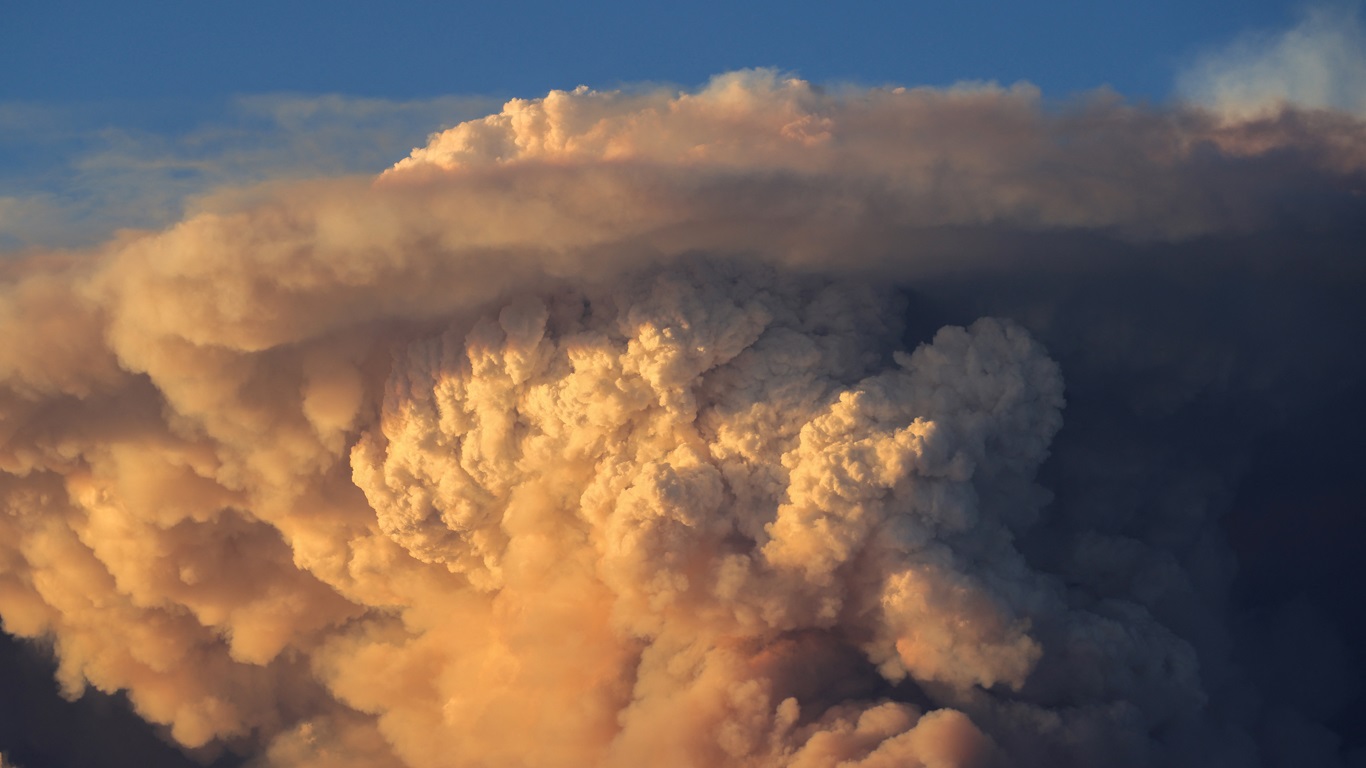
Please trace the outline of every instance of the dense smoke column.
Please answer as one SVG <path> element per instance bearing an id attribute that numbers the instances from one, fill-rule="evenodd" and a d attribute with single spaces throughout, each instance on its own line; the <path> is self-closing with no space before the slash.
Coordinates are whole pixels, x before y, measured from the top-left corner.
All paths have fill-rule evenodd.
<path id="1" fill-rule="evenodd" d="M 201 756 L 223 747 L 268 765 L 1094 765 L 1337 765 L 1350 755 L 1358 617 L 1333 579 L 1350 560 L 1351 421 L 1364 363 L 1349 351 L 1362 327 L 1362 124 L 1339 113 L 1294 111 L 1242 123 L 1191 110 L 1141 110 L 1102 99 L 1051 114 L 1029 88 L 825 92 L 766 73 L 734 73 L 695 94 L 557 92 L 443 133 L 379 180 L 329 180 L 251 193 L 161 233 L 127 236 L 91 254 L 51 254 L 8 264 L 1 302 L 0 609 L 6 632 L 52 644 L 62 689 L 123 691 L 137 713 Z M 1343 534 L 1266 544 L 1305 514 Z"/>
<path id="2" fill-rule="evenodd" d="M 976 684 L 1019 686 L 1039 654 L 1009 583 L 1019 577 L 998 511 L 978 502 L 973 478 L 1018 492 L 1012 508 L 1033 504 L 1028 475 L 1058 423 L 1060 378 L 1022 329 L 989 321 L 945 331 L 914 355 L 889 355 L 897 317 L 876 294 L 835 287 L 781 285 L 753 269 L 695 263 L 607 297 L 516 302 L 463 336 L 412 346 L 387 389 L 382 438 L 372 433 L 352 452 L 351 465 L 384 530 L 418 559 L 440 562 L 494 596 L 494 608 L 545 619 L 544 592 L 596 575 L 573 588 L 575 612 L 601 598 L 617 636 L 589 634 L 573 641 L 582 657 L 610 659 L 611 678 L 574 680 L 566 691 L 539 678 L 516 679 L 500 721 L 515 721 L 533 700 L 561 709 L 566 692 L 591 713 L 587 689 L 602 697 L 602 730 L 623 729 L 597 761 L 635 763 L 664 742 L 678 764 L 853 759 L 875 752 L 908 760 L 938 748 L 938 731 L 968 728 L 957 740 L 986 755 L 990 744 L 955 711 L 935 716 L 917 736 L 918 709 L 849 700 L 833 710 L 819 699 L 840 677 L 806 682 L 818 699 L 801 701 L 782 675 L 859 647 L 891 682 L 911 675 L 958 689 Z M 446 703 L 479 715 L 498 702 L 452 682 Z M 518 632 L 506 641 L 514 658 L 535 658 L 547 632 Z M 879 726 L 840 736 L 880 705 Z M 618 687 L 623 663 L 635 669 L 633 687 Z M 535 761 L 553 761 L 568 748 L 557 743 Z M 364 707 L 408 707 L 371 696 Z"/>

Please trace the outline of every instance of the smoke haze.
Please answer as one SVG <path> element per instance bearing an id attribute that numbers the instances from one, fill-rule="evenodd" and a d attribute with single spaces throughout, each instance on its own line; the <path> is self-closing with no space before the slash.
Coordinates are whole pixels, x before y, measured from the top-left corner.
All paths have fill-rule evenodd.
<path id="1" fill-rule="evenodd" d="M 1350 592 L 1359 535 L 1363 369 L 1366 124 L 1349 112 L 1284 106 L 1252 115 L 1193 107 L 1139 108 L 1103 93 L 1050 109 L 1032 87 L 821 88 L 765 69 L 720 75 L 702 90 L 556 91 L 442 132 L 378 177 L 328 178 L 223 191 L 169 229 L 122 234 L 90 251 L 29 251 L 0 262 L 0 613 L 6 633 L 51 651 L 61 691 L 114 693 L 192 759 L 264 766 L 1325 766 L 1366 764 L 1357 676 L 1366 618 Z M 58 759 L 31 740 L 2 729 L 0 746 L 20 766 Z"/>
<path id="2" fill-rule="evenodd" d="M 1294 28 L 1274 34 L 1247 34 L 1220 50 L 1205 53 L 1179 77 L 1179 89 L 1189 98 L 1241 119 L 1270 115 L 1290 104 L 1303 108 L 1342 110 L 1359 116 L 1366 115 L 1366 34 L 1359 17 L 1359 5 L 1322 5 L 1308 9 Z"/>

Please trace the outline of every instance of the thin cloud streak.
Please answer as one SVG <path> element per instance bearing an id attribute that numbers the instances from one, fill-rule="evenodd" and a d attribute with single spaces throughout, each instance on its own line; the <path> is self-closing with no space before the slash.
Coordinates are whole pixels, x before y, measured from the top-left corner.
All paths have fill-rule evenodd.
<path id="1" fill-rule="evenodd" d="M 128 111 L 158 111 L 151 105 L 90 105 L 61 107 L 26 104 L 0 105 L 0 124 L 7 135 L 7 173 L 0 177 L 0 249 L 90 246 L 125 228 L 155 229 L 165 227 L 195 209 L 197 198 L 225 187 L 326 175 L 376 172 L 425 137 L 434 127 L 449 126 L 485 111 L 497 103 L 487 98 L 451 97 L 405 102 L 326 95 L 269 94 L 238 97 L 221 106 L 179 108 L 190 114 L 192 123 L 179 130 L 153 129 L 129 121 Z M 186 123 L 182 114 L 173 122 Z"/>

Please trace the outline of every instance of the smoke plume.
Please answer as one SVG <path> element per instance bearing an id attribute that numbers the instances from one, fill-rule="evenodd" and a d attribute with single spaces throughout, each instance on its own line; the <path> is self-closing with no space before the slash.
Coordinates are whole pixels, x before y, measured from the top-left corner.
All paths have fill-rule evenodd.
<path id="1" fill-rule="evenodd" d="M 1204 54 L 1181 76 L 1179 84 L 1185 96 L 1238 119 L 1272 114 L 1290 104 L 1309 109 L 1338 109 L 1361 116 L 1366 115 L 1366 32 L 1359 17 L 1360 3 L 1310 7 L 1295 28 L 1275 34 L 1246 34 L 1221 50 Z"/>
<path id="2" fill-rule="evenodd" d="M 167 230 L 125 233 L 92 251 L 32 253 L 0 263 L 0 615 L 6 632 L 50 646 L 62 692 L 123 692 L 134 711 L 199 760 L 235 755 L 261 766 L 784 766 L 1335 765 L 1360 744 L 1342 741 L 1355 660 L 1323 606 L 1248 599 L 1237 574 L 1262 562 L 1235 520 L 1267 456 L 1257 446 L 1360 391 L 1363 363 L 1350 341 L 1361 327 L 1366 124 L 1345 112 L 1285 110 L 1240 120 L 1191 108 L 1141 109 L 1102 94 L 1050 109 L 1032 87 L 824 89 L 765 70 L 721 75 L 700 91 L 555 92 L 438 134 L 378 178 L 326 178 L 226 192 Z M 1272 609 L 1298 611 L 1297 631 L 1267 635 Z M 1340 649 L 1318 667 L 1284 660 L 1313 648 Z"/>

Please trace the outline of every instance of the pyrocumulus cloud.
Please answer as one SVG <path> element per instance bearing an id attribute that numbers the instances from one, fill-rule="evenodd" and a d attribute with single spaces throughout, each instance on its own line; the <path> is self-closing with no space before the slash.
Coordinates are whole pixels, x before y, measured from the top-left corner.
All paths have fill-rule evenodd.
<path id="1" fill-rule="evenodd" d="M 1336 257 L 1343 217 L 1361 211 L 1366 128 L 1347 113 L 1285 111 L 1241 121 L 1195 109 L 1142 110 L 1102 95 L 1050 111 L 1032 87 L 824 89 L 765 70 L 725 74 L 697 92 L 560 90 L 442 132 L 377 178 L 328 179 L 231 192 L 163 232 L 128 233 L 90 252 L 39 253 L 5 262 L 0 304 L 0 609 L 7 633 L 51 642 L 64 692 L 124 690 L 137 713 L 187 749 L 223 747 L 268 766 L 924 766 L 1249 764 L 1267 719 L 1312 730 L 1323 712 L 1231 705 L 1255 685 L 1229 656 L 1231 555 L 1216 522 L 1241 466 L 1163 452 L 1156 434 L 1087 442 L 1109 413 L 1157 424 L 1215 392 L 1260 399 L 1268 423 L 1294 416 L 1281 393 L 1333 368 L 1310 344 L 1250 355 L 1203 298 L 1170 287 L 1225 284 L 1234 305 L 1276 282 L 1287 297 L 1360 282 L 1359 270 Z M 1292 280 L 1277 244 L 1290 231 L 1306 247 Z M 1258 318 L 1289 333 L 1301 327 L 1269 306 Z M 1149 316 L 1119 315 L 1156 297 Z"/>

